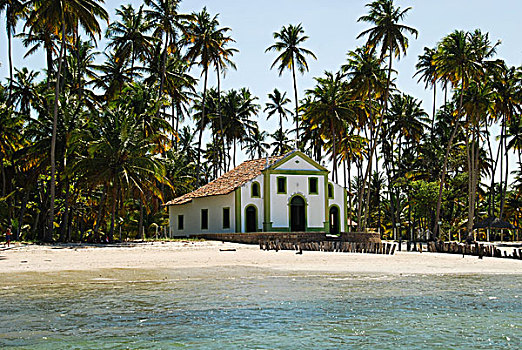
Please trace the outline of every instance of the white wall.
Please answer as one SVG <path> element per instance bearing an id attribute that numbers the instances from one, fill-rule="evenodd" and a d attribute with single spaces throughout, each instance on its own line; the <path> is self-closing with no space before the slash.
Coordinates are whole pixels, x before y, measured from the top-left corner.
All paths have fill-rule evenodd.
<path id="1" fill-rule="evenodd" d="M 306 161 L 299 156 L 295 156 L 295 157 L 291 159 L 282 165 L 275 168 L 273 169 L 282 170 L 310 170 L 314 171 L 319 170 L 311 164 Z"/>
<path id="2" fill-rule="evenodd" d="M 346 204 L 344 201 L 344 194 L 345 190 L 344 187 L 332 182 L 328 182 L 333 185 L 334 191 L 334 197 L 333 199 L 329 199 L 329 208 L 333 205 L 337 205 L 338 206 L 340 211 L 339 215 L 340 215 L 340 232 L 347 231 L 346 227 L 345 208 Z"/>
<path id="3" fill-rule="evenodd" d="M 300 175 L 270 174 L 271 198 L 271 215 L 272 227 L 277 228 L 289 227 L 289 209 L 288 205 L 290 199 L 294 194 L 298 194 L 305 198 L 307 205 L 307 227 L 324 228 L 325 215 L 324 184 L 324 177 L 322 174 L 314 175 Z M 287 178 L 287 194 L 277 194 L 277 178 L 281 176 Z M 318 195 L 309 195 L 308 184 L 310 176 L 318 178 Z"/>
<path id="4" fill-rule="evenodd" d="M 226 195 L 214 196 L 193 199 L 191 202 L 181 205 L 177 205 L 169 206 L 169 218 L 170 232 L 171 236 L 187 236 L 192 234 L 209 233 L 222 233 L 235 232 L 235 200 L 234 191 Z M 223 229 L 223 207 L 230 207 L 230 229 Z M 201 230 L 201 209 L 208 209 L 208 230 Z M 184 215 L 184 230 L 178 230 L 178 215 Z"/>
<path id="5" fill-rule="evenodd" d="M 261 231 L 263 227 L 264 209 L 263 203 L 264 191 L 263 175 L 259 175 L 259 176 L 243 185 L 241 188 L 241 232 L 246 232 L 246 207 L 250 205 L 254 205 L 257 209 L 257 225 L 258 231 Z M 259 190 L 260 198 L 253 198 L 251 195 L 251 190 L 253 182 L 258 182 L 260 186 Z"/>

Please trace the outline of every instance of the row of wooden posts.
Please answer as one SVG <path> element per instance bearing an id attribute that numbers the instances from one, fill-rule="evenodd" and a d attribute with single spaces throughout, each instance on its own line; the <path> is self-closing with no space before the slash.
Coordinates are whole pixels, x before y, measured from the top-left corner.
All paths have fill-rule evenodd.
<path id="1" fill-rule="evenodd" d="M 340 241 L 329 241 L 307 242 L 292 242 L 276 240 L 262 240 L 259 241 L 260 250 L 294 250 L 298 252 L 307 251 L 341 252 L 354 253 L 361 253 L 382 254 L 393 255 L 396 248 L 396 243 L 389 243 L 385 242 L 381 243 L 363 243 Z"/>
<path id="2" fill-rule="evenodd" d="M 518 248 L 514 248 L 512 254 L 508 254 L 507 251 L 499 249 L 493 245 L 487 244 L 481 244 L 476 242 L 472 244 L 462 244 L 455 242 L 444 242 L 440 241 L 438 242 L 428 242 L 427 248 L 428 252 L 434 252 L 455 254 L 470 255 L 482 257 L 484 256 L 489 257 L 520 259 L 522 260 L 522 249 Z"/>

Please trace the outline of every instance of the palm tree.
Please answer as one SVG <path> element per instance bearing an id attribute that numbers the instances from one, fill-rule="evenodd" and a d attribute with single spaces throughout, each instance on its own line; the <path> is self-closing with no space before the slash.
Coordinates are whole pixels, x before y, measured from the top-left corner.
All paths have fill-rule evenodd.
<path id="1" fill-rule="evenodd" d="M 249 90 L 245 88 L 241 88 L 239 91 L 235 90 L 231 90 L 224 96 L 222 105 L 223 113 L 224 133 L 229 143 L 232 143 L 233 147 L 233 166 L 236 166 L 236 154 L 237 142 L 241 143 L 244 142 L 246 135 L 250 134 L 257 127 L 257 123 L 250 119 L 259 111 L 260 107 L 256 102 L 257 97 L 253 96 Z"/>
<path id="2" fill-rule="evenodd" d="M 316 82 L 315 88 L 306 91 L 306 94 L 311 97 L 308 103 L 303 106 L 303 119 L 308 119 L 312 127 L 319 129 L 322 139 L 328 139 L 332 150 L 332 156 L 333 166 L 332 179 L 336 181 L 338 177 L 337 168 L 338 159 L 337 146 L 339 137 L 345 129 L 345 124 L 353 124 L 351 102 L 347 93 L 346 85 L 343 79 L 343 75 L 338 72 L 334 74 L 330 72 L 325 72 L 325 77 L 315 78 Z"/>
<path id="3" fill-rule="evenodd" d="M 43 28 L 32 27 L 30 32 L 26 33 L 21 33 L 15 36 L 21 38 L 23 44 L 28 50 L 24 56 L 24 59 L 37 52 L 42 47 L 44 48 L 46 57 L 47 75 L 47 87 L 50 88 L 53 75 L 53 56 L 57 56 L 59 49 L 59 45 L 57 45 L 58 38 L 54 33 Z"/>
<path id="4" fill-rule="evenodd" d="M 420 75 L 419 76 L 418 82 L 423 81 L 425 82 L 426 89 L 430 84 L 433 89 L 433 110 L 431 128 L 433 129 L 434 122 L 435 118 L 436 108 L 436 88 L 438 79 L 438 75 L 435 63 L 435 56 L 438 50 L 425 47 L 424 50 L 424 54 L 418 56 L 418 62 L 416 66 L 417 71 L 414 76 Z"/>
<path id="5" fill-rule="evenodd" d="M 35 82 L 40 72 L 30 71 L 24 66 L 21 70 L 15 69 L 16 72 L 14 81 L 9 83 L 12 87 L 12 91 L 11 100 L 13 105 L 18 107 L 19 112 L 23 115 L 28 119 L 30 116 L 30 110 L 31 106 L 37 99 L 36 82 Z"/>
<path id="6" fill-rule="evenodd" d="M 119 57 L 112 51 L 108 53 L 104 53 L 105 59 L 102 64 L 95 66 L 95 69 L 99 72 L 93 82 L 94 87 L 101 89 L 104 93 L 104 99 L 107 101 L 113 100 L 117 94 L 120 94 L 125 86 L 135 79 L 137 73 L 127 66 L 126 62 L 119 59 Z"/>
<path id="7" fill-rule="evenodd" d="M 74 28 L 70 27 L 79 24 L 90 37 L 95 41 L 95 34 L 100 36 L 101 30 L 98 20 L 99 18 L 108 22 L 108 14 L 101 6 L 102 0 L 43 0 L 41 1 L 35 1 L 35 8 L 28 17 L 26 25 L 32 28 L 55 28 L 56 32 L 60 32 L 61 40 L 61 45 L 58 60 L 58 69 L 55 86 L 52 139 L 50 156 L 51 160 L 50 199 L 49 224 L 44 240 L 48 241 L 52 241 L 52 237 L 54 225 L 54 203 L 55 199 L 56 175 L 55 153 L 56 147 L 56 135 L 58 112 L 58 102 L 60 94 L 60 84 L 67 32 Z"/>
<path id="8" fill-rule="evenodd" d="M 186 21 L 194 21 L 194 15 L 182 14 L 178 13 L 179 0 L 145 0 L 145 4 L 152 9 L 146 11 L 148 20 L 155 24 L 154 37 L 158 38 L 163 44 L 163 49 L 161 54 L 160 69 L 160 83 L 159 90 L 161 93 L 164 89 L 165 73 L 166 69 L 167 55 L 169 51 L 174 52 L 178 50 L 178 42 L 177 37 L 179 32 L 185 33 L 186 29 Z"/>
<path id="9" fill-rule="evenodd" d="M 438 224 L 440 217 L 442 194 L 447 168 L 448 159 L 455 135 L 461 126 L 461 121 L 464 91 L 468 88 L 471 82 L 476 80 L 478 81 L 482 79 L 484 75 L 484 61 L 493 56 L 499 43 L 495 45 L 491 45 L 488 39 L 478 39 L 482 34 L 478 31 L 472 34 L 468 32 L 460 31 L 455 31 L 442 39 L 438 46 L 437 54 L 435 56 L 435 64 L 439 76 L 450 82 L 454 89 L 460 89 L 458 106 L 455 121 L 455 126 L 448 142 L 444 159 L 442 170 L 433 232 L 436 236 L 438 232 Z M 471 234 L 472 222 L 468 222 L 468 234 Z"/>
<path id="10" fill-rule="evenodd" d="M 203 126 L 206 121 L 206 112 L 205 108 L 206 102 L 208 72 L 209 66 L 213 64 L 221 68 L 226 64 L 230 65 L 231 61 L 228 60 L 228 56 L 235 51 L 228 50 L 224 47 L 231 39 L 225 34 L 231 29 L 227 27 L 219 27 L 218 15 L 211 17 L 205 8 L 199 13 L 193 14 L 195 21 L 191 22 L 187 28 L 186 41 L 191 44 L 186 55 L 187 60 L 195 62 L 202 68 L 201 76 L 204 76 L 204 81 L 202 101 L 202 114 L 200 122 L 198 145 L 198 153 L 196 171 L 198 174 L 201 160 L 200 156 Z"/>
<path id="11" fill-rule="evenodd" d="M 131 66 L 131 70 L 134 70 L 135 58 L 143 61 L 151 54 L 154 38 L 146 34 L 154 28 L 154 24 L 146 19 L 143 12 L 143 4 L 137 11 L 130 5 L 122 5 L 121 8 L 116 10 L 116 15 L 120 17 L 121 21 L 112 22 L 107 29 L 106 36 L 110 41 L 106 48 L 110 49 L 114 48 L 116 56 L 120 59 L 125 61 L 130 58 Z"/>
<path id="12" fill-rule="evenodd" d="M 109 231 L 109 240 L 112 241 L 114 230 L 116 209 L 121 190 L 136 188 L 142 199 L 146 191 L 151 191 L 161 198 L 161 193 L 157 187 L 157 183 L 166 183 L 164 178 L 165 170 L 159 160 L 153 156 L 155 145 L 154 139 L 150 137 L 143 137 L 142 126 L 139 119 L 136 119 L 134 114 L 125 109 L 116 107 L 107 111 L 99 121 L 99 135 L 95 135 L 88 143 L 89 153 L 77 161 L 74 166 L 74 171 L 90 179 L 91 183 L 104 186 L 104 191 L 109 194 L 112 203 L 111 208 L 111 221 Z"/>
<path id="13" fill-rule="evenodd" d="M 270 145 L 273 149 L 272 153 L 270 154 L 273 156 L 277 156 L 285 154 L 290 151 L 292 150 L 291 143 L 290 139 L 289 139 L 285 130 L 279 129 L 281 130 L 277 130 L 272 134 L 269 135 L 275 140 Z"/>
<path id="14" fill-rule="evenodd" d="M 237 69 L 235 63 L 231 61 L 230 57 L 235 53 L 240 51 L 234 48 L 228 48 L 227 45 L 230 42 L 236 42 L 230 37 L 225 35 L 225 33 L 223 30 L 218 48 L 215 52 L 215 56 L 213 60 L 213 64 L 215 68 L 216 72 L 217 80 L 217 93 L 218 97 L 217 110 L 219 122 L 219 130 L 221 142 L 220 143 L 222 147 L 222 151 L 220 154 L 224 153 L 225 149 L 223 124 L 221 106 L 221 76 L 220 72 L 222 72 L 224 77 L 228 67 L 233 69 Z M 226 168 L 226 156 L 223 159 L 223 168 Z"/>
<path id="15" fill-rule="evenodd" d="M 400 59 L 401 53 L 405 55 L 409 44 L 408 38 L 405 34 L 413 35 L 417 37 L 418 33 L 416 29 L 407 26 L 400 23 L 405 17 L 411 6 L 403 10 L 399 7 L 395 7 L 393 0 L 376 0 L 365 6 L 369 8 L 369 14 L 359 17 L 358 21 L 367 22 L 374 26 L 360 33 L 357 38 L 368 36 L 366 45 L 374 51 L 380 44 L 380 59 L 382 60 L 387 56 L 389 61 L 388 66 L 388 73 L 386 87 L 383 100 L 383 109 L 375 132 L 376 138 L 380 135 L 383 119 L 386 114 L 391 83 L 393 57 Z M 369 160 L 373 157 L 377 144 L 375 139 L 369 152 Z M 366 181 L 370 172 L 368 170 L 365 174 Z"/>
<path id="16" fill-rule="evenodd" d="M 377 144 L 379 127 L 376 127 L 375 115 L 376 105 L 375 101 L 383 95 L 388 87 L 386 83 L 386 71 L 381 67 L 382 59 L 378 58 L 368 45 L 347 53 L 347 62 L 341 68 L 348 78 L 348 87 L 353 94 L 353 98 L 362 102 L 358 112 L 359 122 L 359 128 L 367 127 L 370 133 L 368 146 L 370 150 L 367 154 L 368 160 L 361 186 L 358 186 L 360 192 L 358 198 L 357 214 L 358 230 L 364 230 L 366 223 L 362 218 L 363 214 L 362 210 L 364 198 L 368 198 L 369 194 L 367 184 L 373 163 L 373 152 Z"/>
<path id="17" fill-rule="evenodd" d="M 287 121 L 287 114 L 292 113 L 284 106 L 291 101 L 286 96 L 286 91 L 282 94 L 276 87 L 273 92 L 268 94 L 270 101 L 265 104 L 264 112 L 268 112 L 267 121 L 272 116 L 277 113 L 279 116 L 279 123 L 280 127 L 279 129 L 280 135 L 284 135 L 283 128 L 283 118 Z M 278 149 L 282 152 L 285 148 L 283 146 L 284 138 L 280 137 L 280 142 Z"/>
<path id="18" fill-rule="evenodd" d="M 270 146 L 265 140 L 268 134 L 266 131 L 260 131 L 258 127 L 254 127 L 245 139 L 244 141 L 245 143 L 246 152 L 250 159 L 262 158 L 265 153 L 267 153 L 267 150 Z"/>
<path id="19" fill-rule="evenodd" d="M 276 42 L 265 50 L 265 52 L 273 51 L 280 52 L 279 56 L 276 58 L 271 66 L 272 70 L 276 65 L 279 72 L 280 77 L 285 69 L 290 69 L 292 72 L 294 90 L 295 106 L 296 139 L 295 148 L 299 149 L 299 121 L 298 112 L 299 108 L 298 104 L 297 85 L 295 73 L 296 65 L 298 70 L 302 74 L 310 69 L 306 60 L 306 56 L 310 56 L 314 59 L 317 59 L 313 52 L 300 46 L 310 37 L 305 35 L 301 23 L 296 26 L 291 24 L 287 26 L 283 26 L 279 32 L 274 32 L 273 36 Z"/>
<path id="20" fill-rule="evenodd" d="M 6 21 L 6 31 L 8 38 L 8 49 L 10 82 L 9 89 L 9 96 L 11 95 L 13 76 L 12 46 L 12 37 L 16 30 L 16 26 L 19 19 L 24 17 L 25 15 L 27 3 L 25 1 L 15 0 L 0 0 L 0 13 L 5 11 Z"/>

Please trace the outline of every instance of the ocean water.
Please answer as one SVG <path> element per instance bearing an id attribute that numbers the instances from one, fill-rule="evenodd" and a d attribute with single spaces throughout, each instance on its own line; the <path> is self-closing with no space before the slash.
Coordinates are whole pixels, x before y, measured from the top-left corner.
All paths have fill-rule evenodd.
<path id="1" fill-rule="evenodd" d="M 286 272 L 239 267 L 227 268 L 143 271 L 139 270 L 105 270 L 98 272 L 71 272 L 28 274 L 2 274 L 0 281 L 0 348 L 5 349 L 262 349 L 421 349 L 520 349 L 522 345 L 522 275 L 375 275 Z"/>

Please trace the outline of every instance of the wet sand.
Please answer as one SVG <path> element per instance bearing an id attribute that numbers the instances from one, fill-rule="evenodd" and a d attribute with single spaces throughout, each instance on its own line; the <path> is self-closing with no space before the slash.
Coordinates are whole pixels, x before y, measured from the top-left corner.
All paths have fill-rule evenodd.
<path id="1" fill-rule="evenodd" d="M 296 255 L 294 251 L 261 251 L 258 246 L 206 241 L 181 241 L 177 242 L 152 242 L 113 246 L 67 245 L 42 246 L 38 245 L 19 245 L 0 251 L 0 275 L 13 273 L 32 272 L 87 271 L 106 269 L 172 269 L 218 267 L 248 267 L 292 271 L 319 271 L 337 273 L 429 274 L 522 274 L 522 260 L 491 258 L 478 259 L 477 257 L 435 253 L 399 252 L 392 256 L 383 255 L 348 253 L 314 252 L 304 251 L 302 255 Z"/>

